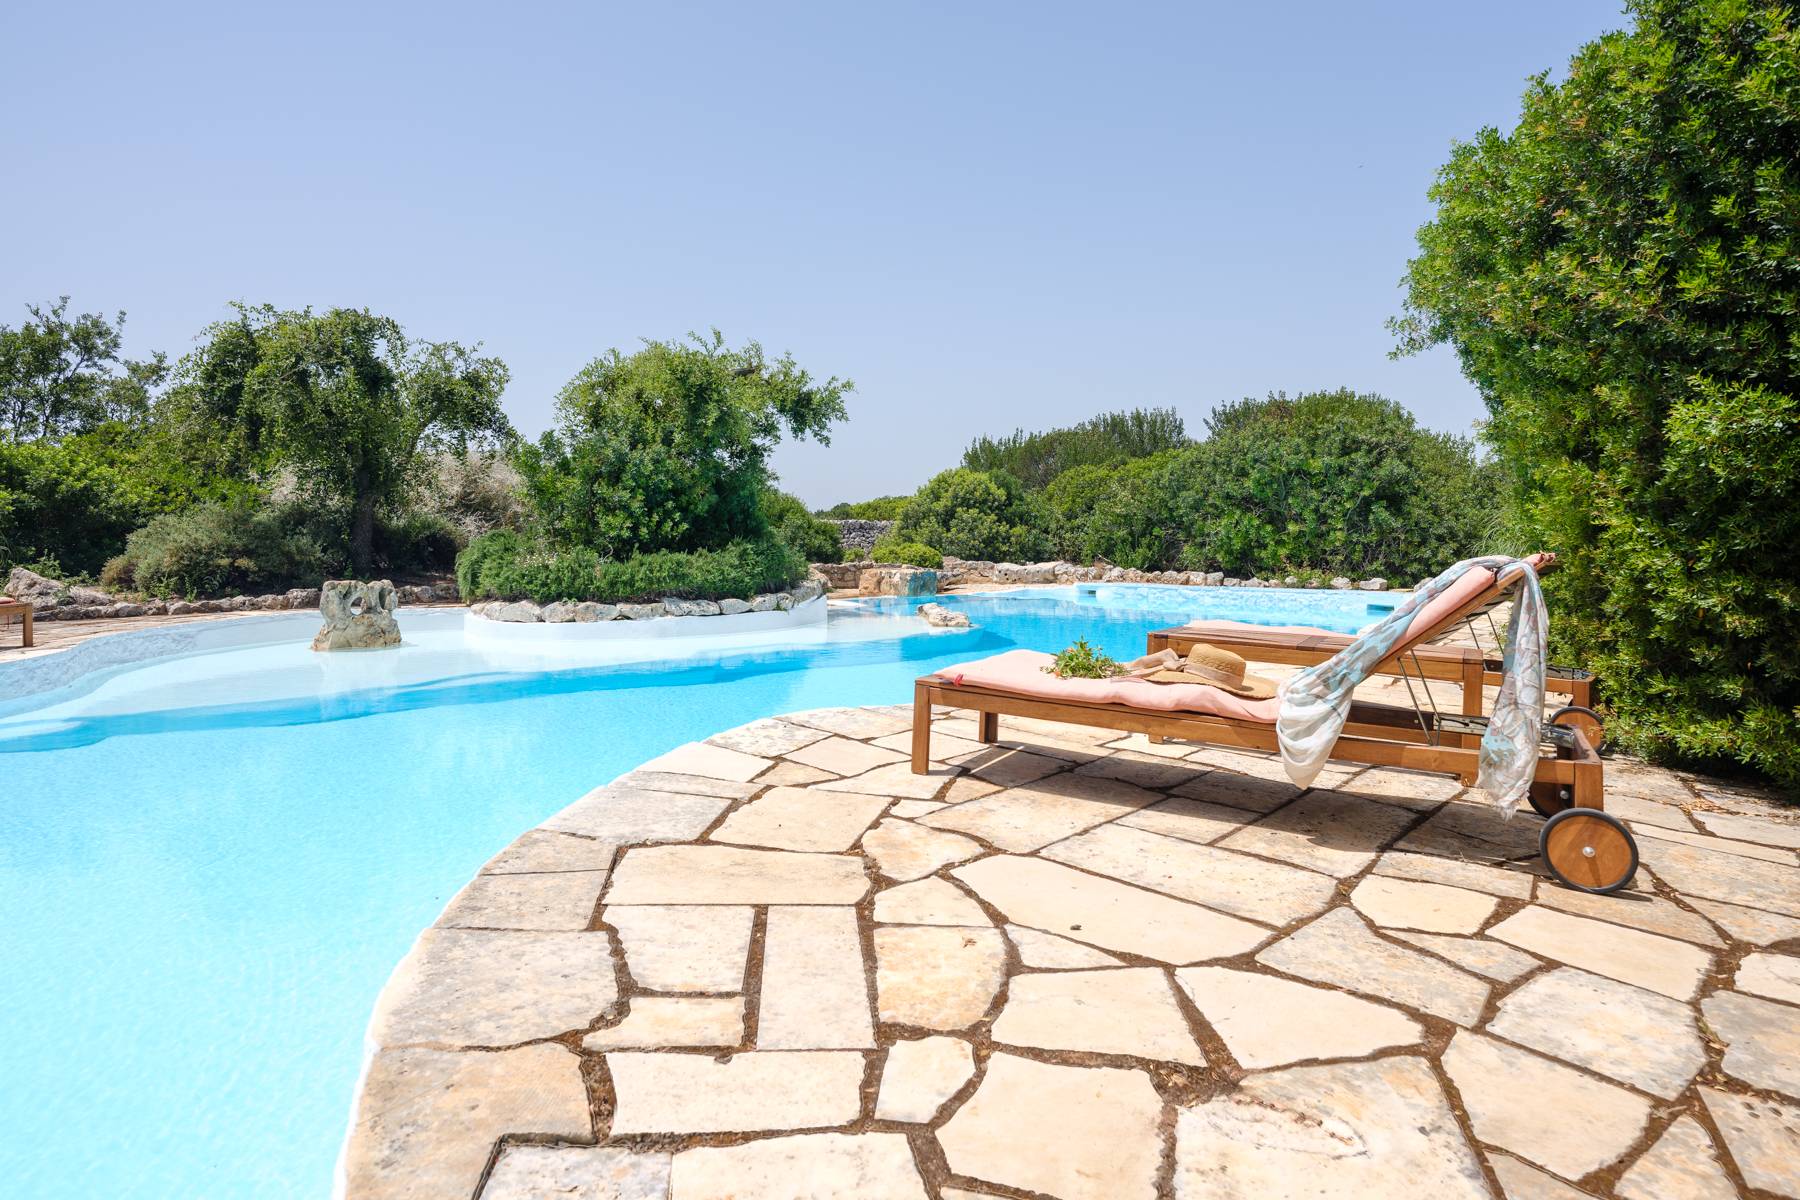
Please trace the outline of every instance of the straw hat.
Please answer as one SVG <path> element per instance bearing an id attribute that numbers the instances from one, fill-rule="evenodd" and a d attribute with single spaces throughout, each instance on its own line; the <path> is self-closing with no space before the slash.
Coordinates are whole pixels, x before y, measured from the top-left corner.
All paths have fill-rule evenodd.
<path id="1" fill-rule="evenodd" d="M 1246 673 L 1246 659 L 1234 653 L 1206 643 L 1197 643 L 1190 650 L 1186 659 L 1179 668 L 1159 671 L 1146 677 L 1151 681 L 1211 685 L 1240 696 L 1256 699 L 1268 699 L 1276 693 L 1277 685 L 1273 680 Z"/>

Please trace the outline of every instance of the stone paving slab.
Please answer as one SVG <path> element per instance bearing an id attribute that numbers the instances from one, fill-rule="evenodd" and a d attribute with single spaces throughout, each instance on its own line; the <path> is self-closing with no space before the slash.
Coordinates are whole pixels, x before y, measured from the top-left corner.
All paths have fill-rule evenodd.
<path id="1" fill-rule="evenodd" d="M 1163 971 L 1150 968 L 1117 968 L 1026 974 L 1013 978 L 1007 1002 L 991 1028 L 993 1041 L 1011 1046 L 1141 1058 L 1149 1060 L 1204 1065 L 1206 1059 L 1194 1040 Z"/>
<path id="2" fill-rule="evenodd" d="M 1452 1200 L 1486 1200 L 1491 1195 L 1473 1150 L 1465 1143 L 1439 1082 L 1424 1059 L 1396 1056 L 1372 1062 L 1298 1068 L 1252 1077 L 1237 1091 L 1180 1111 L 1176 1131 L 1175 1196 L 1182 1200 L 1318 1200 L 1333 1198 L 1368 1200 L 1402 1196 Z"/>
<path id="3" fill-rule="evenodd" d="M 904 1026 L 953 1031 L 966 1028 L 983 1018 L 1006 979 L 1006 948 L 1000 932 L 991 927 L 882 926 L 874 931 L 877 1003 L 880 1021 Z"/>
<path id="4" fill-rule="evenodd" d="M 639 847 L 625 852 L 616 866 L 606 900 L 612 904 L 844 904 L 859 901 L 869 888 L 859 857 L 707 845 Z"/>
<path id="5" fill-rule="evenodd" d="M 1571 968 L 1559 968 L 1536 977 L 1506 997 L 1487 1029 L 1500 1037 L 1670 1100 L 1681 1093 L 1705 1064 L 1704 1047 L 1690 1007 L 1662 995 Z"/>
<path id="6" fill-rule="evenodd" d="M 1252 949 L 1269 935 L 1259 926 L 1155 893 L 1118 883 L 1038 859 L 998 855 L 952 870 L 952 874 L 1013 921 L 1105 949 L 1181 964 L 1237 955 Z"/>
<path id="7" fill-rule="evenodd" d="M 847 907 L 781 907 L 769 908 L 763 950 L 761 1001 L 757 1045 L 766 1049 L 860 1049 L 873 1047 L 873 1029 L 866 970 L 856 911 Z"/>
<path id="8" fill-rule="evenodd" d="M 497 1140 L 506 1135 L 533 1134 L 585 1140 L 594 1136 L 578 1058 L 562 1046 L 539 1044 L 493 1053 L 457 1052 L 418 1047 L 395 1049 L 377 1054 L 367 1067 L 344 1151 L 344 1171 L 358 1200 L 425 1200 L 474 1194 Z"/>
<path id="9" fill-rule="evenodd" d="M 1535 906 L 1521 911 L 1492 927 L 1490 936 L 1520 948 L 1682 1000 L 1691 999 L 1712 963 L 1712 956 L 1699 948 L 1668 938 Z"/>
<path id="10" fill-rule="evenodd" d="M 1552 1060 L 1464 1030 L 1455 1035 L 1441 1062 L 1459 1091 L 1477 1137 L 1567 1178 L 1579 1178 L 1617 1160 L 1638 1140 L 1650 1116 L 1652 1103 L 1639 1095 Z"/>
<path id="11" fill-rule="evenodd" d="M 910 772 L 910 708 L 816 710 L 753 722 L 668 754 L 593 791 L 495 856 L 396 970 L 369 1026 L 373 1052 L 345 1152 L 345 1195 L 681 1200 L 1306 1197 L 1681 1200 L 1800 1192 L 1800 879 L 1792 811 L 1738 788 L 1609 760 L 1609 806 L 1638 829 L 1644 869 L 1625 894 L 1595 897 L 1558 886 L 1537 862 L 1537 816 L 1504 818 L 1459 781 L 1414 772 L 1332 767 L 1311 790 L 1292 787 L 1276 758 L 1003 718 L 999 743 L 982 746 L 966 713 L 942 717 L 930 774 Z"/>
<path id="12" fill-rule="evenodd" d="M 1138 1070 L 1053 1065 L 998 1052 L 989 1061 L 980 1087 L 936 1135 L 952 1174 L 1072 1200 L 1151 1200 L 1162 1149 L 1156 1128 L 1163 1106 L 1147 1075 Z"/>
<path id="13" fill-rule="evenodd" d="M 605 871 L 566 871 L 545 873 L 479 874 L 451 902 L 436 924 L 441 927 L 550 931 L 583 931 L 590 926 L 597 901 L 607 877 Z"/>
<path id="14" fill-rule="evenodd" d="M 888 805 L 883 797 L 858 794 L 837 795 L 817 788 L 776 787 L 732 812 L 708 837 L 713 841 L 799 851 L 838 852 L 850 849 Z"/>
<path id="15" fill-rule="evenodd" d="M 618 1102 L 611 1126 L 612 1134 L 675 1134 L 776 1131 L 831 1128 L 853 1122 L 861 1108 L 860 1090 L 866 1067 L 864 1054 L 852 1051 L 756 1051 L 720 1058 L 702 1054 L 619 1052 L 606 1056 Z"/>
<path id="16" fill-rule="evenodd" d="M 504 1146 L 477 1200 L 543 1200 L 550 1196 L 562 1200 L 668 1200 L 669 1182 L 672 1156 L 665 1152 L 640 1152 L 614 1147 L 514 1143 Z"/>
<path id="17" fill-rule="evenodd" d="M 1485 1006 L 1490 989 L 1485 981 L 1439 960 L 1378 938 L 1351 909 L 1337 908 L 1259 954 L 1256 961 L 1292 975 L 1349 989 L 1426 1012 L 1463 1026 L 1473 1026 Z"/>
<path id="18" fill-rule="evenodd" d="M 1722 1136 L 1726 1149 L 1749 1185 L 1783 1197 L 1800 1197 L 1800 1106 L 1762 1097 L 1739 1095 L 1708 1087 L 1701 1092 L 1705 1108 Z"/>
<path id="19" fill-rule="evenodd" d="M 755 913 L 747 906 L 612 905 L 602 909 L 601 919 L 615 930 L 622 946 L 626 967 L 637 987 L 654 992 L 701 993 L 737 992 L 743 987 Z"/>
<path id="20" fill-rule="evenodd" d="M 843 1134 L 823 1133 L 768 1139 L 735 1146 L 693 1148 L 676 1156 L 672 1174 L 673 1196 L 683 1200 L 840 1200 L 851 1196 L 864 1200 L 926 1200 L 927 1194 L 905 1137 L 890 1133 Z"/>
<path id="21" fill-rule="evenodd" d="M 1333 897 L 1337 882 L 1327 875 L 1114 823 L 1044 848 L 1043 857 L 1170 895 L 1241 917 L 1279 927 L 1323 910 Z"/>
<path id="22" fill-rule="evenodd" d="M 1254 972 L 1216 967 L 1189 967 L 1174 972 L 1177 981 L 1242 1066 L 1256 1068 L 1282 1066 L 1306 1060 L 1360 1057 L 1388 1048 L 1413 1044 L 1423 1037 L 1421 1025 L 1401 1011 L 1340 992 Z"/>
<path id="23" fill-rule="evenodd" d="M 384 989 L 371 1022 L 368 1040 L 377 1047 L 425 1044 L 444 1046 L 506 1046 L 586 1027 L 615 1002 L 618 994 L 610 942 L 604 932 L 559 933 L 434 929 L 425 932 Z"/>

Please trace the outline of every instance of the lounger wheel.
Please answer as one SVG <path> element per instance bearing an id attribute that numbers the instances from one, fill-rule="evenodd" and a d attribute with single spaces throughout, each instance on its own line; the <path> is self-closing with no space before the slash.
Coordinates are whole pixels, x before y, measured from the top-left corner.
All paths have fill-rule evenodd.
<path id="1" fill-rule="evenodd" d="M 1532 808 L 1540 815 L 1547 819 L 1573 806 L 1573 790 L 1569 784 L 1549 782 L 1533 782 L 1529 787 L 1527 798 Z"/>
<path id="2" fill-rule="evenodd" d="M 1549 724 L 1567 726 L 1575 729 L 1581 733 L 1591 748 L 1598 752 L 1602 749 L 1605 739 L 1604 725 L 1597 713 L 1585 706 L 1572 705 L 1562 707 L 1553 712 L 1548 719 Z"/>
<path id="3" fill-rule="evenodd" d="M 1631 881 L 1639 864 L 1638 848 L 1632 835 L 1620 820 L 1595 808 L 1570 807 L 1550 817 L 1540 833 L 1540 850 L 1551 875 L 1566 886 L 1587 893 L 1604 894 L 1618 891 Z"/>

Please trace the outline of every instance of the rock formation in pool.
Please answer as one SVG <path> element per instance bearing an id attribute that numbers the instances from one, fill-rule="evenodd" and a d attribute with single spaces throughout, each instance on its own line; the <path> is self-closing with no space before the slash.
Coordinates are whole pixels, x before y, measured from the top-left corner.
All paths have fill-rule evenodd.
<path id="1" fill-rule="evenodd" d="M 320 609 L 325 623 L 311 644 L 315 651 L 375 649 L 400 645 L 401 637 L 394 614 L 398 607 L 398 597 L 392 582 L 384 579 L 370 582 L 349 580 L 327 581 L 322 586 Z"/>

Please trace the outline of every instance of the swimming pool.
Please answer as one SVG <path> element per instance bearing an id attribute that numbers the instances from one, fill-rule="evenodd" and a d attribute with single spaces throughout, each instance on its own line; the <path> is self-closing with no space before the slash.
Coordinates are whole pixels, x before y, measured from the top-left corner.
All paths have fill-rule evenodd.
<path id="1" fill-rule="evenodd" d="M 13 1197 L 314 1197 L 328 1194 L 374 997 L 415 936 L 491 854 L 589 789 L 672 747 L 762 715 L 823 706 L 905 702 L 918 673 L 1015 646 L 1056 649 L 1081 636 L 1119 658 L 1142 653 L 1145 632 L 1182 617 L 1224 617 L 1355 630 L 1376 621 L 1392 598 L 1354 593 L 1103 587 L 939 598 L 971 614 L 974 630 L 926 632 L 909 614 L 919 598 L 834 605 L 830 625 L 746 648 L 663 642 L 652 660 L 597 659 L 554 667 L 542 648 L 473 651 L 457 625 L 404 613 L 407 644 L 382 654 L 320 657 L 296 640 L 157 661 L 87 679 L 0 721 L 0 1000 L 8 1030 L 0 1051 L 0 1177 Z"/>

